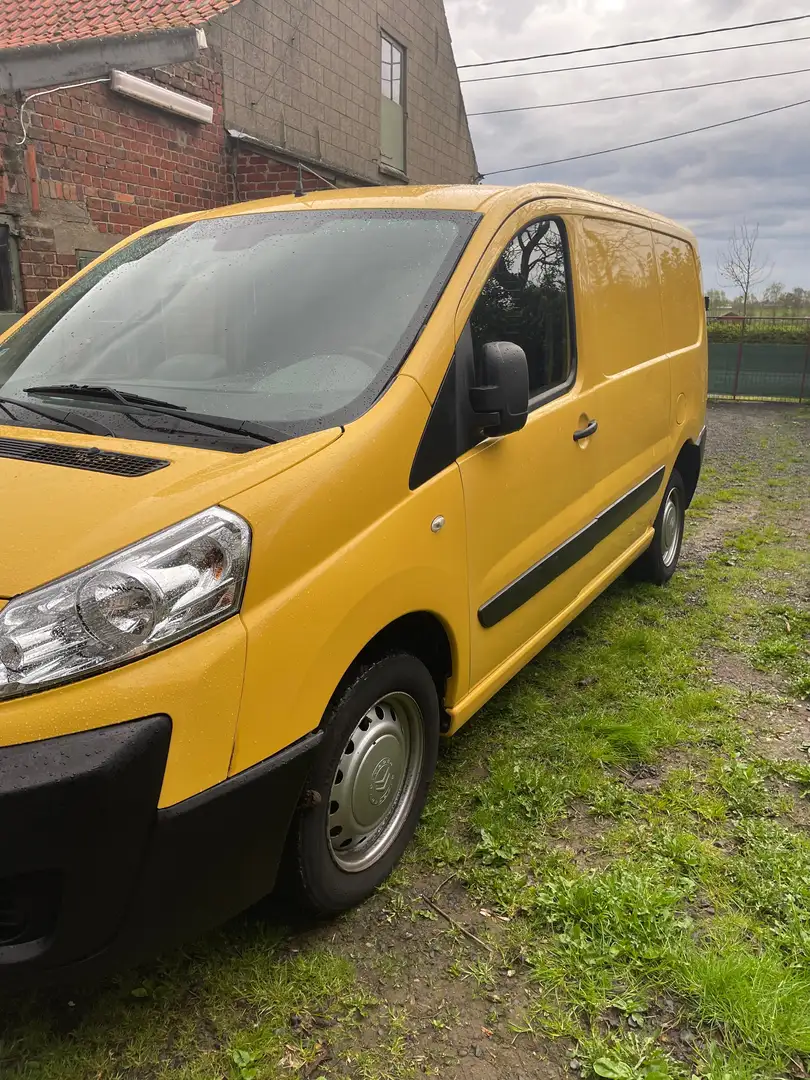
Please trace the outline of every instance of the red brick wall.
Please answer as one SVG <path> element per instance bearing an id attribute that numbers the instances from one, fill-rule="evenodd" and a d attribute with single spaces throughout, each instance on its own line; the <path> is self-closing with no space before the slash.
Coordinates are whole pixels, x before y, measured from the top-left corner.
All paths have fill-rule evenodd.
<path id="1" fill-rule="evenodd" d="M 237 154 L 234 176 L 236 200 L 241 201 L 264 198 L 293 193 L 298 187 L 298 166 L 280 163 L 260 153 L 253 153 L 241 146 Z M 331 186 L 304 169 L 302 175 L 304 190 L 309 191 L 327 188 Z"/>
<path id="2" fill-rule="evenodd" d="M 25 228 L 19 241 L 19 246 L 23 291 L 26 310 L 32 307 L 76 272 L 77 265 L 74 253 L 62 254 L 57 252 L 54 232 L 52 228 L 30 225 Z"/>
<path id="3" fill-rule="evenodd" d="M 26 308 L 38 302 L 76 270 L 75 249 L 101 250 L 115 237 L 126 235 L 154 221 L 178 213 L 215 207 L 230 200 L 222 105 L 222 74 L 210 53 L 201 61 L 171 70 L 140 73 L 214 106 L 213 124 L 203 126 L 139 104 L 112 92 L 104 83 L 78 88 L 35 99 L 27 108 L 28 157 L 18 143 L 21 132 L 18 102 L 0 97 L 0 212 L 17 212 L 21 221 L 20 258 Z"/>

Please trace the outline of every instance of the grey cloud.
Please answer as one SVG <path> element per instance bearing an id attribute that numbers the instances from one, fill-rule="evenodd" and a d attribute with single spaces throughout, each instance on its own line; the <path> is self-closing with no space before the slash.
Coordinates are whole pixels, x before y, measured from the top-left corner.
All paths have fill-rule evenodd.
<path id="1" fill-rule="evenodd" d="M 762 246 L 775 263 L 774 279 L 810 287 L 810 205 L 805 178 L 810 174 L 810 149 L 806 141 L 810 111 L 809 105 L 735 125 L 642 148 L 491 178 L 494 183 L 556 182 L 594 189 L 651 207 L 692 227 L 701 243 L 707 285 L 714 285 L 716 253 L 742 217 L 760 224 Z M 810 73 L 783 78 L 599 104 L 470 118 L 481 171 L 546 161 L 663 135 L 810 98 Z M 778 7 L 768 0 L 750 0 L 730 6 L 727 0 L 686 0 L 653 9 L 648 0 L 461 0 L 446 0 L 458 63 L 494 59 L 803 14 L 803 3 L 782 0 Z M 810 42 L 795 41 L 790 44 L 650 63 L 465 85 L 468 112 L 636 91 L 810 67 Z M 536 61 L 514 67 L 462 70 L 462 77 L 573 64 L 810 35 L 810 19 L 793 24 L 551 61 Z"/>

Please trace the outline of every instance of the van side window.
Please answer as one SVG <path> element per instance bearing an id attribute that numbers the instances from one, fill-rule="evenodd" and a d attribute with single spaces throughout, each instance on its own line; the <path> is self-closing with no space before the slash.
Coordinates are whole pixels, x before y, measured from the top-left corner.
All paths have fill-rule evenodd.
<path id="1" fill-rule="evenodd" d="M 590 349 L 605 376 L 621 375 L 664 354 L 661 299 L 652 235 L 648 227 L 611 219 L 583 218 L 580 255 L 587 268 L 588 285 L 580 305 L 581 318 L 594 338 L 582 341 L 583 350 Z"/>
<path id="2" fill-rule="evenodd" d="M 529 366 L 530 395 L 532 399 L 566 383 L 573 371 L 573 355 L 566 252 L 563 225 L 554 219 L 544 219 L 527 226 L 510 241 L 481 292 L 473 312 L 471 322 L 476 369 L 480 370 L 479 360 L 482 347 L 489 342 L 504 341 L 519 345 L 525 352 Z"/>
<path id="3" fill-rule="evenodd" d="M 653 236 L 662 296 L 666 301 L 663 305 L 665 348 L 669 353 L 696 346 L 700 338 L 702 323 L 700 307 L 695 297 L 701 293 L 697 262 L 693 247 L 683 240 L 655 232 Z"/>

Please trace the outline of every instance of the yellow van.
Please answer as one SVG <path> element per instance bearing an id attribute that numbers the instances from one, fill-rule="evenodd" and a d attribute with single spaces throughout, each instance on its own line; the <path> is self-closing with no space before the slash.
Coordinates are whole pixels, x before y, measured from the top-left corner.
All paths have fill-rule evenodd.
<path id="1" fill-rule="evenodd" d="M 686 508 L 696 488 L 704 449 L 707 353 L 699 262 L 693 235 L 662 217 L 584 191 L 544 185 L 340 190 L 239 205 L 159 223 L 118 244 L 0 338 L 0 986 L 18 986 L 100 971 L 220 922 L 270 892 L 279 874 L 311 912 L 331 914 L 363 901 L 390 872 L 415 830 L 435 767 L 440 735 L 451 735 L 623 570 L 663 584 L 677 567 Z"/>

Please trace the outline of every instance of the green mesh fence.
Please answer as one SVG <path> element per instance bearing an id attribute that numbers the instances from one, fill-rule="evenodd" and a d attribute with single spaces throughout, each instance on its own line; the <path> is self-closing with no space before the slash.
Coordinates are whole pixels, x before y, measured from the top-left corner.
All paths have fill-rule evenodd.
<path id="1" fill-rule="evenodd" d="M 809 345 L 744 343 L 741 351 L 739 343 L 709 343 L 709 393 L 713 395 L 746 398 L 791 400 L 810 400 L 810 349 Z"/>

